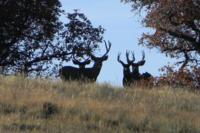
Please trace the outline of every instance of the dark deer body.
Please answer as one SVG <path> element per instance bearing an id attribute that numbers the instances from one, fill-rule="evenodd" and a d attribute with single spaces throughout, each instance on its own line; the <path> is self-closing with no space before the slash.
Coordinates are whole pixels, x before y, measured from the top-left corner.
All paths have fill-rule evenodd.
<path id="1" fill-rule="evenodd" d="M 79 61 L 75 59 L 74 54 L 73 56 L 73 63 L 80 66 L 79 67 L 79 68 L 74 67 L 70 66 L 66 66 L 61 68 L 59 72 L 60 75 L 62 79 L 67 81 L 71 80 L 75 80 L 79 81 L 80 80 L 84 80 L 85 76 L 87 72 L 86 73 L 85 66 L 89 64 L 90 64 L 91 61 L 88 59 L 82 62 Z"/>
<path id="2" fill-rule="evenodd" d="M 85 64 L 80 62 L 74 58 L 73 60 L 74 64 L 79 65 L 79 68 L 72 67 L 70 66 L 66 66 L 61 69 L 60 72 L 61 77 L 65 80 L 75 80 L 88 81 L 92 81 L 92 82 L 96 81 L 102 67 L 103 61 L 107 60 L 108 59 L 108 55 L 107 55 L 110 50 L 111 46 L 111 45 L 110 41 L 108 47 L 105 41 L 106 50 L 106 53 L 101 57 L 97 57 L 92 54 L 90 54 L 91 59 L 94 61 L 94 65 L 90 68 L 85 68 Z"/>
<path id="3" fill-rule="evenodd" d="M 70 66 L 64 66 L 66 67 L 62 67 L 59 72 L 60 75 L 62 79 L 67 81 L 74 80 L 81 80 L 83 76 L 80 75 L 84 75 L 84 74 L 80 68 L 78 68 Z"/>
<path id="4" fill-rule="evenodd" d="M 63 67 L 60 71 L 60 74 L 62 78 L 63 79 L 67 81 L 73 80 L 78 81 L 96 81 L 97 78 L 99 74 L 100 70 L 101 69 L 97 70 L 95 67 L 89 68 L 82 68 L 82 69 L 69 66 L 67 66 Z"/>

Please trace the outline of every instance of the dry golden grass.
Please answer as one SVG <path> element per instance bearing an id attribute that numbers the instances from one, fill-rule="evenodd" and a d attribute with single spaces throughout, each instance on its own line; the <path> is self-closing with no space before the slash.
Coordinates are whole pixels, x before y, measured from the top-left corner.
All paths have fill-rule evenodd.
<path id="1" fill-rule="evenodd" d="M 132 132 L 141 133 L 200 133 L 200 96 L 199 92 L 191 92 L 180 88 L 172 89 L 167 87 L 148 89 L 142 89 L 139 87 L 132 89 L 125 89 L 113 87 L 108 84 L 86 84 L 74 82 L 66 82 L 45 80 L 41 79 L 33 80 L 29 80 L 19 76 L 17 77 L 0 77 L 0 132 L 32 132 L 41 133 L 45 132 L 54 133 L 82 133 L 95 132 L 134 133 Z"/>

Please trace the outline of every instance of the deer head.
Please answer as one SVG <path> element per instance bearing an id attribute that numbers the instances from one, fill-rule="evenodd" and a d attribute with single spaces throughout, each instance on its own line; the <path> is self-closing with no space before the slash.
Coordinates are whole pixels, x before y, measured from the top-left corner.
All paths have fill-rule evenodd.
<path id="1" fill-rule="evenodd" d="M 132 62 L 131 64 L 132 68 L 132 75 L 133 79 L 137 80 L 138 79 L 140 78 L 139 67 L 144 65 L 145 63 L 145 54 L 143 50 L 142 55 L 142 59 L 136 63 Z M 134 53 L 132 53 L 133 58 L 135 58 L 134 55 Z"/>
<path id="2" fill-rule="evenodd" d="M 111 46 L 111 44 L 109 41 L 107 45 L 106 41 L 104 41 L 105 45 L 106 51 L 104 55 L 100 57 L 97 57 L 91 53 L 89 54 L 91 58 L 94 62 L 94 68 L 100 68 L 101 69 L 103 61 L 106 61 L 108 58 L 108 54 L 110 50 Z"/>
<path id="3" fill-rule="evenodd" d="M 89 65 L 91 61 L 89 58 L 88 58 L 83 61 L 82 62 L 76 59 L 75 55 L 73 55 L 73 60 L 72 60 L 74 64 L 79 66 L 80 69 L 84 69 L 86 65 Z"/>
<path id="4" fill-rule="evenodd" d="M 130 73 L 130 65 L 132 64 L 129 63 L 125 64 L 127 63 L 125 63 L 120 59 L 121 53 L 119 53 L 117 59 L 117 60 L 123 67 L 123 72 L 124 76 L 127 75 L 131 74 Z M 127 62 L 128 62 L 128 52 L 126 52 Z"/>

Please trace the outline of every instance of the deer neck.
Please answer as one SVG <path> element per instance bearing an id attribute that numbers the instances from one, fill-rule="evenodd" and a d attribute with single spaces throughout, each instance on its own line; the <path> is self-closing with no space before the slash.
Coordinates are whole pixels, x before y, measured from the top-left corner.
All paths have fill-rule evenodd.
<path id="1" fill-rule="evenodd" d="M 124 76 L 130 76 L 130 72 L 131 73 L 129 68 L 124 68 L 123 72 Z"/>
<path id="2" fill-rule="evenodd" d="M 140 75 L 139 72 L 139 67 L 134 67 L 132 70 L 133 77 L 134 75 L 136 77 Z"/>
<path id="3" fill-rule="evenodd" d="M 93 66 L 94 72 L 94 73 L 98 75 L 99 74 L 102 67 L 102 62 L 95 62 Z"/>

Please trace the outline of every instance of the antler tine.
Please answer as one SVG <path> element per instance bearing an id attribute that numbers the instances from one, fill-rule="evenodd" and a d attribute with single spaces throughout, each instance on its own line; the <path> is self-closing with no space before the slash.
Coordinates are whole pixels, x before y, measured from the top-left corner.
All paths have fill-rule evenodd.
<path id="1" fill-rule="evenodd" d="M 126 56 L 128 64 L 132 64 L 135 60 L 134 52 L 132 51 L 131 51 L 132 56 L 132 60 L 129 59 L 129 54 L 130 52 L 126 52 Z"/>
<path id="2" fill-rule="evenodd" d="M 142 60 L 146 59 L 145 58 L 145 53 L 146 52 L 142 51 Z"/>
<path id="3" fill-rule="evenodd" d="M 111 42 L 109 40 L 108 42 L 108 46 L 107 43 L 104 39 L 104 41 L 106 49 L 106 54 L 105 52 L 104 56 L 107 55 L 110 50 L 111 46 Z"/>
<path id="4" fill-rule="evenodd" d="M 145 63 L 145 54 L 143 50 L 142 52 L 142 60 L 137 62 L 137 64 L 136 62 L 137 66 L 143 66 Z"/>
<path id="5" fill-rule="evenodd" d="M 118 53 L 118 55 L 117 59 L 119 63 L 121 63 L 124 67 L 125 63 L 120 59 L 121 53 Z"/>
<path id="6" fill-rule="evenodd" d="M 107 46 L 107 43 L 104 39 L 104 43 L 107 50 L 108 47 Z"/>
<path id="7" fill-rule="evenodd" d="M 130 64 L 131 60 L 129 58 L 129 53 L 130 53 L 127 49 L 126 54 L 127 63 Z"/>
<path id="8" fill-rule="evenodd" d="M 135 60 L 135 56 L 133 51 L 131 51 L 133 60 L 131 61 L 134 62 Z"/>
<path id="9" fill-rule="evenodd" d="M 91 53 L 89 53 L 89 55 L 93 61 L 94 60 L 100 58 L 104 58 L 106 55 L 107 57 L 107 55 L 111 48 L 111 44 L 108 40 L 108 44 L 107 46 L 107 42 L 104 40 L 106 51 L 106 52 L 103 56 L 99 57 L 97 57 Z"/>

